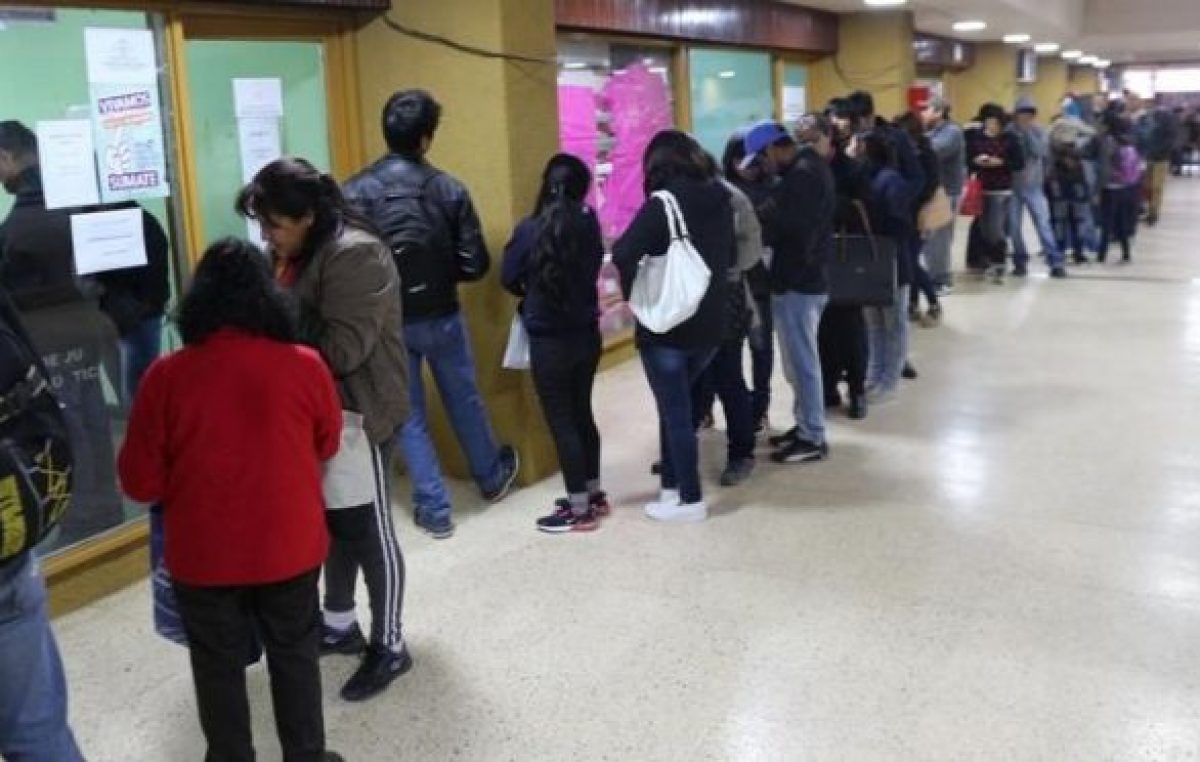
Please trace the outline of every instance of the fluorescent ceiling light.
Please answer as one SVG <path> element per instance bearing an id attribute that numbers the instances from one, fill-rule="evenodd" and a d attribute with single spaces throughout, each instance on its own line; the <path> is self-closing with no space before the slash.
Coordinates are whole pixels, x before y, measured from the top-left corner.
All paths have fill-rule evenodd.
<path id="1" fill-rule="evenodd" d="M 1092 65 L 1099 61 L 1099 57 L 1092 55 L 1087 55 L 1078 59 L 1078 63 L 1082 65 Z"/>
<path id="2" fill-rule="evenodd" d="M 1083 51 L 1075 49 L 1065 51 L 1061 54 L 1062 58 L 1068 60 L 1073 60 L 1081 58 L 1084 54 Z"/>
<path id="3" fill-rule="evenodd" d="M 864 4 L 870 7 L 893 7 L 902 6 L 906 4 L 908 0 L 864 0 Z"/>
<path id="4" fill-rule="evenodd" d="M 717 76 L 721 78 L 726 79 L 734 78 L 736 75 L 736 71 L 730 70 L 726 70 L 719 72 Z"/>
<path id="5" fill-rule="evenodd" d="M 1093 64 L 1095 68 L 1100 69 L 1105 69 L 1110 67 L 1112 63 L 1110 60 L 1104 59 L 1100 59 Z"/>
<path id="6" fill-rule="evenodd" d="M 978 20 L 967 20 L 953 23 L 953 30 L 960 32 L 972 32 L 981 31 L 987 28 L 986 22 Z"/>
<path id="7" fill-rule="evenodd" d="M 1011 44 L 1023 44 L 1028 42 L 1032 39 L 1030 34 L 1018 33 L 1016 34 L 1008 34 L 1003 36 L 1003 42 Z"/>
<path id="8" fill-rule="evenodd" d="M 1058 43 L 1049 42 L 1045 43 L 1040 43 L 1035 45 L 1034 48 L 1036 52 L 1044 54 L 1049 54 L 1058 52 L 1061 47 Z"/>
<path id="9" fill-rule="evenodd" d="M 566 69 L 576 70 L 583 69 L 587 68 L 587 63 L 582 61 L 568 61 L 562 66 Z"/>

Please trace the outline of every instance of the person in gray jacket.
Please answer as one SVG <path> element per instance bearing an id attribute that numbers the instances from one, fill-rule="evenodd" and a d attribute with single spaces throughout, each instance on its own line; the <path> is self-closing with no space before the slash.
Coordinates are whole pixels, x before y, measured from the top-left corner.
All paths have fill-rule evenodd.
<path id="1" fill-rule="evenodd" d="M 361 414 L 365 434 L 373 446 L 373 498 L 370 503 L 326 511 L 332 543 L 325 569 L 324 629 L 322 652 L 363 656 L 359 667 L 340 692 L 347 701 L 363 701 L 377 694 L 413 666 L 402 636 L 401 617 L 405 578 L 404 562 L 394 529 L 388 487 L 393 438 L 409 415 L 407 352 L 402 333 L 400 281 L 391 253 L 364 219 L 348 205 L 336 181 L 300 158 L 283 158 L 266 165 L 238 196 L 237 211 L 259 222 L 269 246 L 278 279 L 300 302 L 300 340 L 319 350 L 336 379 L 344 410 Z M 373 613 L 369 644 L 364 638 L 355 615 L 355 588 L 358 569 L 362 568 Z"/>
<path id="2" fill-rule="evenodd" d="M 937 157 L 941 185 L 950 199 L 953 211 L 957 214 L 966 178 L 965 140 L 962 128 L 950 118 L 951 105 L 942 97 L 934 97 L 926 105 L 923 116 L 930 142 Z M 953 284 L 952 248 L 955 225 L 953 221 L 928 237 L 926 245 L 926 262 L 930 276 L 941 294 L 948 293 Z"/>
<path id="3" fill-rule="evenodd" d="M 1013 243 L 1014 257 L 1013 276 L 1024 277 L 1028 271 L 1029 254 L 1022 230 L 1025 209 L 1029 210 L 1053 278 L 1066 277 L 1062 251 L 1055 237 L 1052 224 L 1049 203 L 1045 193 L 1046 165 L 1050 156 L 1049 141 L 1045 130 L 1036 123 L 1037 107 L 1029 97 L 1023 96 L 1017 101 L 1011 129 L 1020 142 L 1026 159 L 1024 168 L 1013 174 L 1013 195 L 1010 207 L 1010 237 Z"/>

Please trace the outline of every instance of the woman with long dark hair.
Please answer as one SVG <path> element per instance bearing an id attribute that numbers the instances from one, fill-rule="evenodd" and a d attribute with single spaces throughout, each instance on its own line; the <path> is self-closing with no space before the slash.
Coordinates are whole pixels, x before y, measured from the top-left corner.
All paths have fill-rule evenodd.
<path id="1" fill-rule="evenodd" d="M 277 728 L 285 759 L 339 762 L 343 758 L 325 748 L 319 656 L 321 633 L 318 580 L 329 546 L 323 507 L 322 464 L 338 452 L 342 421 L 341 406 L 331 374 L 316 352 L 293 344 L 297 332 L 291 300 L 274 284 L 265 256 L 250 243 L 226 238 L 205 252 L 179 310 L 178 323 L 186 348 L 153 364 L 139 386 L 119 460 L 121 484 L 133 500 L 164 505 L 165 553 L 188 643 L 201 723 L 208 745 L 207 760 L 246 760 L 254 757 L 245 673 L 247 643 L 257 634 L 267 654 Z"/>
<path id="2" fill-rule="evenodd" d="M 677 199 L 691 242 L 712 273 L 707 290 L 694 316 L 666 333 L 657 334 L 638 323 L 636 339 L 643 366 L 654 395 L 660 419 L 661 491 L 659 498 L 645 507 L 651 519 L 672 522 L 693 522 L 706 520 L 708 513 L 699 477 L 698 448 L 691 399 L 691 386 L 710 363 L 725 332 L 727 273 L 734 260 L 735 244 L 733 213 L 728 193 L 717 179 L 712 165 L 699 144 L 684 132 L 664 129 L 651 140 L 643 157 L 644 185 L 647 199 L 633 221 L 614 247 L 613 260 L 621 275 L 622 287 L 627 299 L 644 257 L 665 256 L 672 240 L 664 203 L 650 194 L 661 190 L 670 192 Z"/>
<path id="3" fill-rule="evenodd" d="M 518 224 L 504 254 L 502 281 L 506 289 L 523 299 L 519 310 L 530 340 L 530 363 L 535 386 L 558 453 L 567 492 L 551 513 L 537 520 L 537 529 L 550 533 L 594 530 L 609 508 L 600 480 L 600 436 L 592 411 L 592 391 L 602 346 L 598 325 L 598 297 L 596 285 L 604 255 L 603 239 L 596 215 L 585 201 L 591 186 L 591 173 L 581 159 L 560 153 L 550 159 L 543 173 L 541 188 L 533 214 Z"/>
<path id="4" fill-rule="evenodd" d="M 388 484 L 393 439 L 408 414 L 407 359 L 402 332 L 400 280 L 390 251 L 348 205 L 336 182 L 301 158 L 283 158 L 266 165 L 238 196 L 238 212 L 260 223 L 279 279 L 300 302 L 300 340 L 318 349 L 338 381 L 342 407 L 361 416 L 363 432 L 372 445 L 372 501 L 326 512 L 333 543 L 325 569 L 324 634 L 321 647 L 325 653 L 362 654 L 361 664 L 340 693 L 349 702 L 370 699 L 413 666 L 402 637 L 401 614 L 404 586 L 404 562 L 393 526 Z M 355 614 L 355 583 L 360 566 L 366 582 L 372 613 L 370 640 L 365 642 Z"/>

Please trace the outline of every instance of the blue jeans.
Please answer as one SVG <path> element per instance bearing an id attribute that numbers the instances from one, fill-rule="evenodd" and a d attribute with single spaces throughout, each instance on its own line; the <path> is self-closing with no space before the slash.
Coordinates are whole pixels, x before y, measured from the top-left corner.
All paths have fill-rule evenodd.
<path id="1" fill-rule="evenodd" d="M 794 396 L 793 410 L 795 423 L 800 438 L 816 445 L 824 445 L 826 440 L 823 378 L 819 348 L 819 329 L 822 315 L 828 302 L 828 295 L 789 292 L 773 296 L 774 319 L 781 346 L 784 362 L 788 368 L 786 375 L 793 388 Z"/>
<path id="2" fill-rule="evenodd" d="M 450 518 L 451 507 L 436 451 L 429 434 L 422 364 L 427 361 L 454 431 L 466 457 L 470 473 L 482 491 L 490 491 L 500 486 L 506 474 L 476 380 L 476 369 L 463 316 L 457 313 L 450 316 L 407 323 L 403 328 L 409 356 L 409 381 L 411 416 L 397 435 L 412 479 L 414 508 L 423 521 L 439 523 Z"/>
<path id="3" fill-rule="evenodd" d="M 693 418 L 691 390 L 694 384 L 710 363 L 715 353 L 712 349 L 685 350 L 661 345 L 646 344 L 640 347 L 641 360 L 657 406 L 660 425 L 661 485 L 663 489 L 679 489 L 682 503 L 691 504 L 704 500 L 700 481 L 698 445 Z"/>
<path id="4" fill-rule="evenodd" d="M 936 286 L 951 286 L 953 281 L 952 247 L 955 229 L 955 221 L 932 233 L 927 240 L 925 246 L 925 259 L 929 275 Z M 952 211 L 957 215 L 961 198 L 961 195 L 951 195 L 950 200 Z"/>
<path id="5" fill-rule="evenodd" d="M 1009 209 L 1010 219 L 1009 233 L 1013 243 L 1014 253 L 1014 264 L 1019 267 L 1028 266 L 1029 256 L 1022 230 L 1024 209 L 1028 209 L 1033 220 L 1043 250 L 1047 255 L 1051 268 L 1063 265 L 1063 254 L 1056 240 L 1051 222 L 1050 208 L 1043 187 L 1025 187 L 1014 185 L 1012 199 Z"/>
<path id="6" fill-rule="evenodd" d="M 45 589 L 35 557 L 31 553 L 0 568 L 0 757 L 13 762 L 83 762 L 82 757 L 67 723 L 67 691 L 62 662 L 48 619 Z"/>
<path id="7" fill-rule="evenodd" d="M 163 324 L 163 317 L 159 315 L 145 320 L 120 339 L 122 361 L 123 389 L 127 404 L 131 404 L 141 380 L 147 369 L 160 356 Z"/>
<path id="8" fill-rule="evenodd" d="M 898 286 L 895 304 L 890 307 L 869 307 L 864 309 L 867 331 L 869 357 L 866 384 L 868 393 L 887 394 L 897 390 L 908 353 L 908 334 L 909 326 L 905 311 L 911 286 Z"/>

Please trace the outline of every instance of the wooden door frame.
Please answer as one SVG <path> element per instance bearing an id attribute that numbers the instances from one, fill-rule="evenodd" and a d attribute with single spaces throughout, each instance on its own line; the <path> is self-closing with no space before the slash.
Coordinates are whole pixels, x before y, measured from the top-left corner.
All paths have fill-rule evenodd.
<path id="1" fill-rule="evenodd" d="M 194 266 L 205 246 L 203 221 L 196 167 L 198 158 L 192 118 L 193 114 L 186 58 L 186 45 L 189 40 L 305 41 L 323 44 L 328 130 L 333 175 L 343 180 L 361 166 L 363 151 L 358 93 L 359 85 L 353 23 L 348 20 L 331 23 L 331 19 L 248 17 L 236 14 L 203 14 L 182 12 L 169 14 L 167 28 L 167 43 L 172 96 L 177 117 L 176 132 L 178 179 L 181 186 L 190 265 Z"/>

